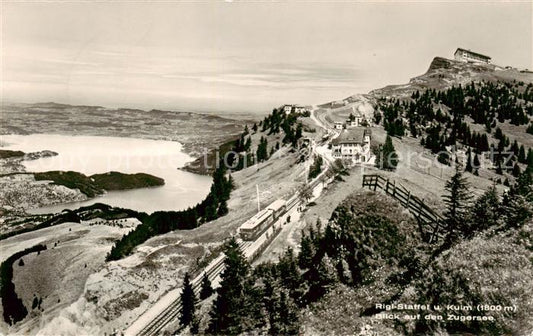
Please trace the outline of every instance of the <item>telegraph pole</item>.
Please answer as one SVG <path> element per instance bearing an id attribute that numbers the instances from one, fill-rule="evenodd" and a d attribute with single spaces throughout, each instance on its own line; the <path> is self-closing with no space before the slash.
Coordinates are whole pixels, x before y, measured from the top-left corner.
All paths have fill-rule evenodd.
<path id="1" fill-rule="evenodd" d="M 259 192 L 259 188 L 257 183 L 256 185 L 257 201 L 257 207 L 259 213 L 260 211 L 260 205 Z"/>

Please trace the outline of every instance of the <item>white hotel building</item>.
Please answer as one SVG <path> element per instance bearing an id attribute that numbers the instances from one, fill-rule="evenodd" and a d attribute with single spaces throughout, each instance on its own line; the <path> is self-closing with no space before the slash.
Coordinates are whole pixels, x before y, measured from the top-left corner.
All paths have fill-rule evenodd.
<path id="1" fill-rule="evenodd" d="M 371 130 L 367 128 L 354 128 L 344 131 L 336 138 L 332 140 L 332 158 L 350 161 L 354 164 L 359 163 L 370 163 L 373 161 L 374 157 L 371 152 Z"/>

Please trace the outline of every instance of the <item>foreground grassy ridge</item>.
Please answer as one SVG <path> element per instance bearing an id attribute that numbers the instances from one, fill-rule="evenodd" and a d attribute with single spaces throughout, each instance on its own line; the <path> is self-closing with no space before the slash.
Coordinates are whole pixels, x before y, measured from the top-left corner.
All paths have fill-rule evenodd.
<path id="1" fill-rule="evenodd" d="M 488 232 L 468 241 L 464 241 L 436 258 L 423 273 L 420 280 L 413 282 L 418 291 L 418 301 L 443 305 L 467 305 L 475 307 L 479 304 L 497 306 L 517 307 L 517 311 L 505 311 L 501 310 L 464 312 L 449 311 L 447 315 L 483 315 L 493 317 L 493 321 L 478 322 L 474 321 L 444 321 L 439 324 L 428 322 L 426 328 L 431 329 L 444 328 L 449 332 L 468 332 L 495 335 L 509 334 L 518 335 L 526 335 L 533 330 L 533 300 L 531 294 L 533 287 L 533 252 L 532 245 L 533 221 L 520 228 L 494 235 Z"/>
<path id="2" fill-rule="evenodd" d="M 361 331 L 360 335 L 448 335 L 471 334 L 494 335 L 529 335 L 533 329 L 533 300 L 531 296 L 533 285 L 533 222 L 531 218 L 531 192 L 525 194 L 530 198 L 523 197 L 518 187 L 512 197 L 527 199 L 522 208 L 523 219 L 515 225 L 514 216 L 516 206 L 504 201 L 497 206 L 502 206 L 497 221 L 487 228 L 471 228 L 478 231 L 471 237 L 463 237 L 456 243 L 446 248 L 423 244 L 418 237 L 407 237 L 391 255 L 381 253 L 378 232 L 364 232 L 372 228 L 367 220 L 363 231 L 356 224 L 366 216 L 388 216 L 386 208 L 388 201 L 384 200 L 381 205 L 367 202 L 375 197 L 370 195 L 357 203 L 355 197 L 350 197 L 335 210 L 329 225 L 346 223 L 340 232 L 353 238 L 347 242 L 358 244 L 359 273 L 362 281 L 336 282 L 324 297 L 301 312 L 302 328 L 306 334 L 319 335 L 340 335 Z M 426 304 L 433 308 L 427 310 L 400 310 L 384 311 L 375 307 L 376 303 L 395 304 Z M 388 233 L 401 232 L 407 227 L 399 220 L 389 220 L 383 222 Z M 390 320 L 379 318 L 379 313 L 396 313 L 401 317 Z M 415 315 L 420 314 L 421 318 L 413 320 L 403 318 L 404 314 Z M 427 315 L 441 316 L 442 320 L 426 320 Z M 469 311 L 447 306 L 472 307 Z M 489 222 L 489 215 L 480 216 Z M 350 251 L 343 247 L 343 255 Z M 325 245 L 335 248 L 336 243 Z M 387 239 L 401 236 L 394 234 Z M 436 304 L 442 309 L 433 309 Z M 473 207 L 472 214 L 479 207 Z M 392 251 L 390 247 L 384 251 Z"/>
<path id="3" fill-rule="evenodd" d="M 0 159 L 5 159 L 18 157 L 22 157 L 26 154 L 25 153 L 21 151 L 5 150 L 0 150 Z"/>
<path id="4" fill-rule="evenodd" d="M 118 172 L 111 172 L 103 174 L 97 174 L 89 176 L 73 171 L 48 171 L 50 172 L 34 173 L 35 180 L 50 180 L 56 184 L 65 186 L 72 189 L 78 189 L 83 193 L 89 197 L 94 197 L 103 193 L 107 190 L 122 190 L 147 187 L 158 186 L 164 185 L 164 180 L 160 178 L 147 174 L 142 173 L 132 174 L 125 174 Z"/>

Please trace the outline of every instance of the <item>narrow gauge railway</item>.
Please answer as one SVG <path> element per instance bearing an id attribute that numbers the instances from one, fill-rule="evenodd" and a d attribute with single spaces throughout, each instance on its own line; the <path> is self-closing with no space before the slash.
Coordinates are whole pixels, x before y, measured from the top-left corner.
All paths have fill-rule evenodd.
<path id="1" fill-rule="evenodd" d="M 287 200 L 283 199 L 279 199 L 273 202 L 264 209 L 260 211 L 244 223 L 238 228 L 240 250 L 252 260 L 258 256 L 262 251 L 275 237 L 281 230 L 281 225 L 273 227 L 272 233 L 266 237 L 261 237 L 265 232 L 284 215 L 300 204 L 300 197 L 296 194 Z M 140 335 L 144 336 L 153 335 L 159 335 L 164 329 L 164 328 L 177 319 L 181 311 L 181 304 L 179 296 L 160 312 L 141 329 L 137 332 L 130 332 L 126 331 L 126 335 Z M 210 281 L 214 281 L 222 272 L 224 268 L 224 255 L 221 254 L 207 266 L 204 273 L 202 272 L 192 280 L 193 289 L 198 296 L 203 275 L 206 273 Z M 308 185 L 313 188 L 323 181 L 325 181 L 325 170 Z"/>

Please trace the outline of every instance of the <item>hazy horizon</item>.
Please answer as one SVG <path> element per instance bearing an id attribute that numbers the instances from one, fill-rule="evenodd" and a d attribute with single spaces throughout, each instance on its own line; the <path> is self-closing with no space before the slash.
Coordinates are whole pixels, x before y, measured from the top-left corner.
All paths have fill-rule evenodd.
<path id="1" fill-rule="evenodd" d="M 530 1 L 469 3 L 428 1 L 395 3 L 381 2 L 358 2 L 312 3 L 292 2 L 277 3 L 211 2 L 199 3 L 177 2 L 136 3 L 120 2 L 105 3 L 99 2 L 24 3 L 3 1 L 2 9 L 2 101 L 31 103 L 49 101 L 76 105 L 198 111 L 264 112 L 284 103 L 316 104 L 339 99 L 388 85 L 406 83 L 410 78 L 424 73 L 435 56 L 451 58 L 457 46 L 469 49 L 491 56 L 495 64 L 532 69 L 532 5 Z"/>

